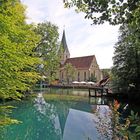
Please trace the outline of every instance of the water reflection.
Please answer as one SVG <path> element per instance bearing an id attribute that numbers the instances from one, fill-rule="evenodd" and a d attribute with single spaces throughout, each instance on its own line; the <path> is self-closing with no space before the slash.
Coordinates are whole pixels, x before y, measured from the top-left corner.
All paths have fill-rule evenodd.
<path id="1" fill-rule="evenodd" d="M 35 103 L 34 105 L 37 111 L 42 115 L 47 116 L 45 115 L 49 112 L 48 118 L 49 122 L 51 122 L 54 126 L 54 131 L 59 138 L 60 139 L 62 139 L 62 135 L 59 119 L 58 114 L 56 112 L 56 107 L 52 104 L 47 103 L 44 98 L 42 94 L 43 93 L 39 93 L 37 97 L 34 102 Z M 37 117 L 38 121 L 42 121 L 41 119 L 43 118 L 39 116 L 41 115 L 38 115 Z"/>
<path id="2" fill-rule="evenodd" d="M 40 114 L 45 115 L 49 110 L 50 114 L 49 119 L 53 124 L 54 126 L 54 130 L 57 135 L 61 137 L 60 138 L 61 140 L 63 136 L 63 140 L 78 140 L 76 139 L 82 140 L 86 140 L 84 139 L 91 140 L 99 139 L 101 140 L 101 137 L 103 140 L 108 139 L 112 140 L 112 131 L 108 131 L 111 129 L 111 114 L 110 116 L 111 111 L 108 106 L 104 105 L 103 106 L 97 105 L 103 103 L 102 99 L 100 98 L 96 98 L 96 105 L 91 104 L 92 111 L 94 110 L 95 114 L 89 113 L 75 109 L 70 108 L 68 109 L 68 113 L 65 120 L 67 120 L 63 123 L 66 125 L 62 126 L 58 118 L 62 116 L 57 114 L 57 107 L 52 104 L 47 103 L 43 97 L 42 93 L 39 93 L 37 98 L 35 99 L 35 103 L 34 105 L 36 109 Z M 42 119 L 38 117 L 38 121 L 40 121 Z"/>
<path id="3" fill-rule="evenodd" d="M 101 106 L 98 106 L 95 113 L 96 119 L 95 124 L 96 122 L 96 127 L 99 133 L 99 136 L 100 140 L 103 140 L 107 139 L 111 140 L 113 137 L 113 132 L 112 123 L 113 125 L 112 120 L 112 112 L 109 107 L 110 106 L 106 106 L 105 105 Z"/>
<path id="4" fill-rule="evenodd" d="M 108 100 L 105 98 L 90 98 L 89 101 L 73 101 L 54 99 L 56 100 L 50 100 L 46 98 L 44 100 L 43 94 L 39 93 L 36 99 L 32 100 L 17 102 L 16 101 L 14 106 L 17 106 L 17 109 L 14 110 L 12 116 L 17 119 L 22 121 L 24 123 L 17 125 L 13 125 L 6 127 L 6 131 L 3 138 L 5 140 L 17 140 L 15 139 L 22 140 L 112 140 L 114 137 L 114 115 L 110 106 L 112 100 Z"/>
<path id="5" fill-rule="evenodd" d="M 65 126 L 63 138 L 63 140 L 97 140 L 98 138 L 98 134 L 94 120 L 95 119 L 96 119 L 92 113 L 88 113 L 86 112 L 73 109 L 69 109 L 69 112 Z"/>
<path id="6" fill-rule="evenodd" d="M 112 102 L 112 99 L 107 98 L 103 97 L 91 97 L 89 98 L 89 102 L 90 104 L 101 105 L 109 105 L 110 102 Z"/>
<path id="7" fill-rule="evenodd" d="M 77 95 L 80 96 L 78 95 L 83 96 L 88 96 L 89 94 L 89 93 L 88 89 L 81 89 L 83 90 L 79 89 L 70 88 L 72 89 L 65 88 L 67 89 L 57 88 L 59 89 L 53 88 L 48 88 L 46 89 L 42 92 L 52 94 L 52 93 L 55 94 L 62 94 L 63 96 L 63 94 L 67 95 L 65 94 L 70 95 Z"/>

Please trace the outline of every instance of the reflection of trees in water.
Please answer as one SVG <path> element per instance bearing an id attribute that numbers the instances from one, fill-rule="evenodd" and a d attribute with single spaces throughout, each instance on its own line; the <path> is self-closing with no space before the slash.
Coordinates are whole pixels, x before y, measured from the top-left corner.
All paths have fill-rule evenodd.
<path id="1" fill-rule="evenodd" d="M 4 129 L 6 130 L 0 130 L 0 139 L 11 140 L 20 139 L 18 140 L 29 139 L 40 140 L 38 139 L 44 140 L 47 138 L 53 140 L 61 140 L 63 134 L 66 121 L 69 112 L 69 108 L 71 108 L 88 112 L 92 110 L 91 109 L 87 100 L 86 102 L 62 100 L 50 100 L 46 98 L 46 100 L 45 101 L 41 93 L 35 100 L 34 103 L 33 103 L 29 101 L 21 101 L 16 105 L 17 107 L 13 112 L 12 116 L 23 122 L 22 124 L 11 126 Z M 96 105 L 95 108 L 96 112 L 93 114 L 95 114 L 95 118 L 94 120 L 100 136 L 99 140 L 115 140 L 116 132 L 117 126 L 116 125 L 119 115 L 115 113 L 114 109 L 115 110 L 117 111 L 120 106 L 117 102 L 114 102 L 114 104 L 109 106 L 101 105 L 102 106 Z"/>
<path id="2" fill-rule="evenodd" d="M 81 103 L 84 110 L 84 106 L 86 111 L 86 107 L 83 102 L 77 101 L 72 101 L 62 100 L 64 101 L 58 100 L 44 100 L 44 98 L 40 94 L 35 100 L 34 102 L 33 102 L 29 100 L 25 100 L 18 102 L 17 102 L 13 105 L 17 106 L 17 108 L 13 110 L 12 117 L 17 118 L 17 119 L 22 121 L 22 123 L 18 125 L 12 125 L 5 128 L 5 132 L 3 131 L 2 130 L 3 138 L 3 139 L 8 140 L 13 140 L 17 139 L 21 140 L 25 139 L 44 140 L 47 138 L 51 140 L 61 140 L 62 138 L 63 133 L 65 124 L 69 110 L 69 108 L 70 108 L 80 109 Z"/>
<path id="3" fill-rule="evenodd" d="M 114 126 L 115 122 L 114 119 L 116 119 L 114 115 L 114 113 L 111 107 L 109 106 L 113 103 L 112 102 L 111 100 L 106 100 L 106 98 L 91 98 L 90 103 L 94 104 L 92 106 L 92 112 L 93 112 L 95 116 L 94 120 L 96 124 L 96 127 L 99 133 L 99 140 L 113 140 L 111 139 L 115 140 Z"/>
<path id="4" fill-rule="evenodd" d="M 65 125 L 67 117 L 69 112 L 69 108 L 73 108 L 77 102 L 65 101 L 61 101 L 63 102 L 56 100 L 54 101 L 50 101 L 49 103 L 54 105 L 56 107 L 56 111 L 58 115 L 61 129 L 62 131 L 62 136 L 63 134 Z"/>
<path id="5" fill-rule="evenodd" d="M 24 123 L 22 123 L 18 125 L 13 125 L 6 127 L 5 126 L 5 131 L 2 132 L 4 140 L 17 140 L 15 139 L 22 140 L 46 140 L 47 138 L 53 140 L 60 140 L 62 139 L 61 132 L 58 115 L 57 116 L 56 108 L 53 104 L 45 103 L 44 99 L 40 95 L 38 102 L 37 99 L 34 103 L 29 101 L 21 101 L 18 103 L 16 104 L 17 108 L 13 111 L 12 116 L 15 116 L 17 119 L 22 121 Z"/>
<path id="6" fill-rule="evenodd" d="M 52 133 L 56 133 L 55 134 L 58 138 L 62 139 L 62 135 L 59 119 L 59 117 L 56 110 L 56 107 L 52 104 L 47 103 L 44 99 L 41 93 L 39 93 L 37 98 L 35 100 L 34 108 L 35 107 L 37 111 L 37 118 L 38 122 L 41 122 L 41 124 L 44 119 L 46 122 L 46 129 L 50 131 L 47 131 L 47 135 L 49 136 L 50 135 L 55 135 Z M 45 123 L 44 121 L 43 123 Z"/>
<path id="7" fill-rule="evenodd" d="M 59 135 L 60 133 L 60 129 L 61 131 L 61 137 L 63 134 L 66 121 L 69 111 L 70 108 L 81 109 L 81 106 L 83 106 L 83 110 L 89 110 L 87 111 L 91 110 L 87 107 L 89 107 L 89 104 L 87 102 L 85 103 L 78 101 L 59 100 L 55 99 L 57 100 L 46 100 L 48 99 L 44 100 L 44 99 L 42 95 L 43 94 L 39 94 L 39 96 L 35 99 L 35 103 L 34 105 L 37 111 L 37 117 L 38 121 L 40 121 L 44 119 L 45 116 L 45 119 L 50 123 L 54 125 L 48 126 L 46 127 L 51 127 L 47 129 L 51 129 L 49 130 L 54 129 L 55 129 L 56 132 L 57 130 Z M 58 130 L 58 124 L 59 122 L 59 126 L 60 126 Z M 52 127 L 55 126 L 54 128 Z M 57 123 L 57 127 L 56 125 Z"/>
<path id="8" fill-rule="evenodd" d="M 89 112 L 91 109 L 88 103 L 88 101 L 85 102 L 81 101 L 75 101 L 71 100 L 73 101 L 63 100 L 61 102 L 61 98 L 60 100 L 55 99 L 53 100 L 47 100 L 47 99 L 46 97 L 46 102 L 50 104 L 52 104 L 56 107 L 56 111 L 58 115 L 61 129 L 62 130 L 62 134 L 63 134 L 66 121 L 69 111 L 70 108 L 80 110 Z"/>
<path id="9" fill-rule="evenodd" d="M 119 107 L 120 109 L 120 104 L 115 100 L 114 102 L 110 103 L 109 102 L 109 106 L 99 106 L 96 110 L 95 114 L 97 118 L 96 123 L 96 127 L 98 131 L 100 136 L 99 140 L 119 140 L 119 139 L 123 140 L 122 136 L 120 135 L 119 134 L 120 129 L 117 129 L 123 124 L 120 124 L 120 113 L 118 111 Z"/>
<path id="10" fill-rule="evenodd" d="M 98 106 L 96 110 L 95 115 L 96 116 L 94 122 L 95 120 L 97 130 L 99 133 L 99 140 L 112 140 L 112 136 L 113 132 L 112 127 L 112 122 L 111 118 L 112 116 L 112 112 L 109 108 L 108 106 L 102 105 L 103 106 Z"/>

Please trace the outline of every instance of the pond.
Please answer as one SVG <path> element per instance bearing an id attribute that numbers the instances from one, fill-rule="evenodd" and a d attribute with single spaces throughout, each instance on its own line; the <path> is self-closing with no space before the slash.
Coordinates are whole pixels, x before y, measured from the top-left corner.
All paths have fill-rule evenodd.
<path id="1" fill-rule="evenodd" d="M 74 90 L 50 89 L 43 92 L 38 92 L 36 97 L 20 101 L 13 101 L 8 103 L 8 105 L 16 106 L 11 115 L 11 117 L 16 119 L 22 121 L 22 123 L 8 126 L 5 127 L 0 131 L 1 135 L 1 139 L 6 140 L 111 140 L 115 137 L 114 132 L 114 116 L 111 105 L 115 102 L 111 99 L 101 98 L 100 97 L 96 98 L 89 98 L 86 90 Z M 127 104 L 122 104 L 122 108 L 129 106 Z M 124 111 L 124 116 L 128 113 Z"/>

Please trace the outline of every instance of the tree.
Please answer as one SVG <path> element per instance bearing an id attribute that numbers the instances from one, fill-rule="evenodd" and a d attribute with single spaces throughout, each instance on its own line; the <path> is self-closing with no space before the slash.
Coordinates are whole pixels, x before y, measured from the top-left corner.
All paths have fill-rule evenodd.
<path id="1" fill-rule="evenodd" d="M 88 80 L 89 81 L 96 82 L 97 80 L 97 78 L 92 74 L 94 73 L 92 73 Z"/>
<path id="2" fill-rule="evenodd" d="M 58 39 L 59 35 L 58 31 L 58 27 L 54 25 L 49 22 L 45 22 L 43 23 L 39 23 L 35 29 L 35 32 L 41 36 L 41 39 L 36 49 L 36 51 L 40 57 L 41 57 L 43 66 L 44 66 L 41 71 L 41 74 L 46 76 L 46 78 L 48 81 L 50 83 L 57 78 L 57 74 L 59 66 L 59 59 L 57 55 L 58 47 Z"/>
<path id="3" fill-rule="evenodd" d="M 71 65 L 73 64 L 67 63 L 69 64 L 66 64 L 64 68 L 66 73 L 66 78 L 68 85 L 70 82 L 71 81 L 74 79 L 76 69 L 75 71 L 75 68 Z"/>
<path id="4" fill-rule="evenodd" d="M 140 88 L 140 78 L 139 80 L 140 74 L 140 38 L 139 38 L 136 26 L 133 25 L 135 24 L 132 24 L 128 25 L 123 25 L 120 29 L 120 36 L 118 41 L 115 46 L 115 51 L 113 59 L 114 61 L 113 73 L 118 84 L 118 86 L 122 88 L 127 90 L 130 86 L 137 90 L 139 90 Z"/>
<path id="5" fill-rule="evenodd" d="M 0 3 L 1 7 L 0 8 L 0 39 L 0 83 L 1 81 L 0 88 L 0 98 L 11 98 L 16 99 L 22 95 L 20 91 L 25 91 L 29 89 L 33 83 L 35 83 L 39 75 L 35 72 L 34 67 L 39 61 L 35 56 L 32 50 L 35 48 L 39 38 L 33 31 L 33 29 L 32 25 L 27 25 L 25 22 L 25 16 L 24 14 L 25 10 L 23 6 L 20 2 L 19 0 L 7 0 L 9 1 L 2 0 Z"/>
<path id="6" fill-rule="evenodd" d="M 133 11 L 134 11 L 139 8 L 140 4 L 140 1 L 138 0 L 102 0 L 64 0 L 65 6 L 68 7 L 72 7 L 76 6 L 76 11 L 78 11 L 86 13 L 85 19 L 86 18 L 91 19 L 93 22 L 93 24 L 101 24 L 107 21 L 108 22 L 113 25 L 119 24 L 126 23 L 133 21 Z"/>
<path id="7" fill-rule="evenodd" d="M 110 77 L 111 73 L 111 69 L 102 69 L 103 78 L 104 77 Z"/>

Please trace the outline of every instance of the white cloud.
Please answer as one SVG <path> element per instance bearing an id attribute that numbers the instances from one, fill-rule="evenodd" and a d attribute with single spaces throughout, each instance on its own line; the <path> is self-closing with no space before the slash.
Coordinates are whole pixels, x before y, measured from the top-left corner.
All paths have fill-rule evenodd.
<path id="1" fill-rule="evenodd" d="M 61 40 L 62 32 L 65 24 L 66 37 L 68 46 L 72 57 L 78 56 L 82 56 L 91 55 L 95 54 L 99 65 L 102 68 L 107 68 L 112 66 L 112 58 L 114 49 L 113 48 L 114 45 L 117 40 L 118 32 L 118 27 L 107 25 L 109 24 L 104 24 L 99 26 L 91 25 L 92 22 L 90 20 L 84 19 L 84 14 L 82 13 L 75 13 L 74 9 L 65 9 L 63 6 L 63 1 L 61 0 L 22 0 L 22 1 L 26 6 L 27 4 L 27 10 L 28 22 L 34 22 L 36 23 L 46 21 L 50 21 L 55 24 L 59 27 L 60 38 Z"/>

